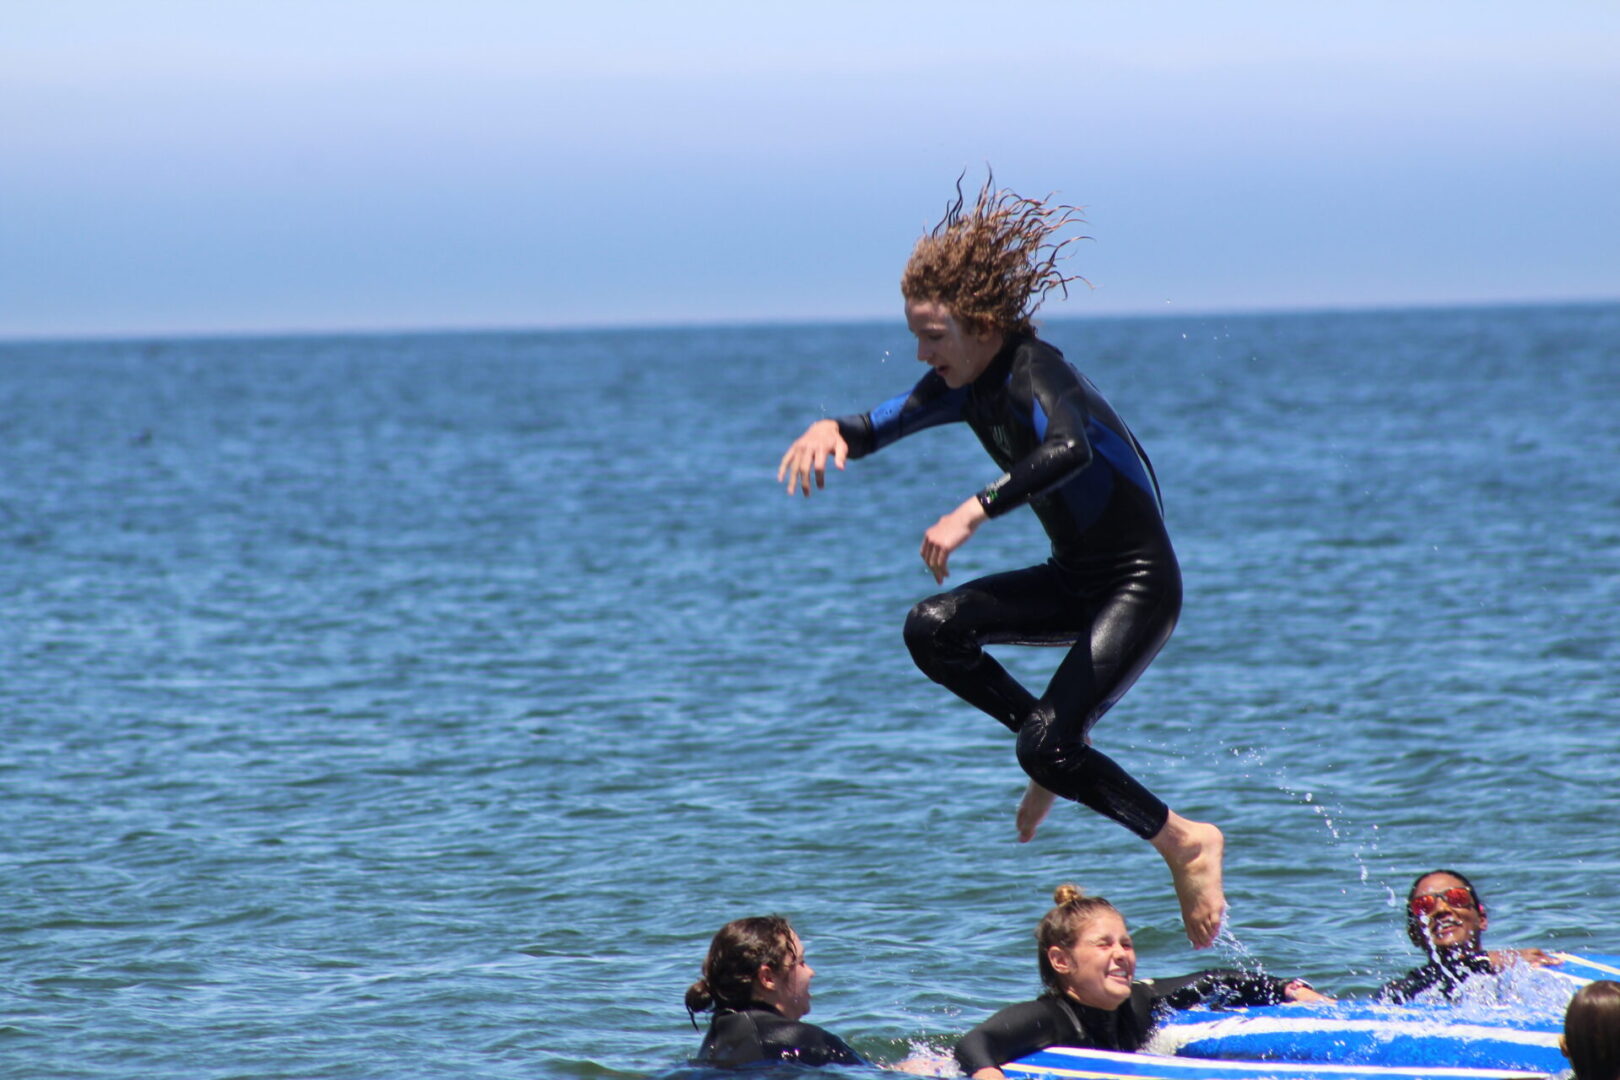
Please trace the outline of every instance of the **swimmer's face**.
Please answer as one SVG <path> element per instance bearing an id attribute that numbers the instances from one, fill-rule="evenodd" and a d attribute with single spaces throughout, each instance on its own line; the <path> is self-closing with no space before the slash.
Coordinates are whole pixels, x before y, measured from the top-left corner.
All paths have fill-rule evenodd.
<path id="1" fill-rule="evenodd" d="M 1413 890 L 1412 901 L 1430 910 L 1418 916 L 1427 939 L 1434 950 L 1451 952 L 1466 948 L 1477 948 L 1481 932 L 1486 926 L 1486 918 L 1472 902 L 1471 896 L 1465 901 L 1461 897 L 1468 894 L 1467 884 L 1452 874 L 1436 873 L 1422 878 Z"/>
<path id="2" fill-rule="evenodd" d="M 1085 924 L 1074 945 L 1066 949 L 1056 946 L 1048 947 L 1047 959 L 1067 993 L 1082 1004 L 1109 1011 L 1116 1009 L 1129 1000 L 1136 963 L 1134 946 L 1121 917 L 1113 911 L 1104 911 Z"/>
<path id="3" fill-rule="evenodd" d="M 791 939 L 790 957 L 778 969 L 762 968 L 757 978 L 756 997 L 764 1003 L 772 1006 L 787 1020 L 796 1021 L 810 1012 L 810 984 L 814 971 L 807 962 L 802 941 L 794 934 Z"/>
<path id="4" fill-rule="evenodd" d="M 1001 347 L 1003 337 L 999 332 L 971 333 L 962 327 L 942 302 L 930 300 L 909 300 L 906 305 L 907 326 L 917 339 L 917 359 L 931 368 L 953 389 L 968 385 L 982 375 Z"/>

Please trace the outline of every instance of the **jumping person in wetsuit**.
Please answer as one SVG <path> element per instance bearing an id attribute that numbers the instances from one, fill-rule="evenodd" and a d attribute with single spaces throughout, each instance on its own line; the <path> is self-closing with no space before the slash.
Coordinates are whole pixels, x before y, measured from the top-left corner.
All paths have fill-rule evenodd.
<path id="1" fill-rule="evenodd" d="M 1214 1001 L 1237 1006 L 1327 1000 L 1304 983 L 1230 969 L 1216 969 L 1167 980 L 1135 980 L 1135 952 L 1120 912 L 1101 897 L 1085 897 L 1072 885 L 1064 884 L 1054 892 L 1055 905 L 1036 930 L 1039 966 L 1046 991 L 1035 1000 L 1003 1008 L 964 1036 L 956 1046 L 956 1057 L 964 1072 L 974 1080 L 1005 1080 L 1000 1066 L 1052 1045 L 1134 1052 L 1144 1047 L 1159 1019 L 1169 1011 Z"/>
<path id="2" fill-rule="evenodd" d="M 866 1064 L 846 1043 L 822 1028 L 800 1021 L 810 1010 L 810 981 L 814 972 L 805 959 L 802 943 L 787 921 L 777 915 L 736 920 L 723 927 L 713 938 L 700 978 L 686 991 L 685 1002 L 689 1015 L 713 1009 L 711 1025 L 694 1060 L 699 1065 L 736 1066 L 765 1061 L 780 1061 L 806 1065 Z"/>
<path id="3" fill-rule="evenodd" d="M 1031 840 L 1057 794 L 1082 803 L 1152 842 L 1171 870 L 1188 938 L 1196 948 L 1211 945 L 1226 908 L 1221 879 L 1223 836 L 1214 825 L 1180 817 L 1106 755 L 1090 747 L 1089 729 L 1129 688 L 1169 638 L 1183 602 L 1179 567 L 1164 524 L 1158 486 L 1144 450 L 1098 389 L 1034 332 L 1029 318 L 1047 291 L 1064 286 L 1051 235 L 1076 219 L 1076 211 L 994 191 L 988 182 L 967 212 L 960 197 L 937 227 L 917 243 L 901 280 L 908 325 L 918 341 L 917 358 L 931 369 L 912 389 L 865 414 L 817 421 L 786 451 L 777 473 L 790 494 L 824 486 L 827 460 L 839 467 L 923 428 L 954 421 L 966 422 L 1004 474 L 937 521 L 924 534 L 920 555 L 938 584 L 948 575 L 948 559 L 984 522 L 1029 504 L 1051 540 L 1051 559 L 1040 565 L 979 579 L 917 603 L 906 621 L 905 640 L 921 671 L 1016 733 L 1018 761 L 1032 780 L 1016 814 L 1020 841 Z M 1034 696 L 982 649 L 985 644 L 1073 645 L 1041 697 Z"/>

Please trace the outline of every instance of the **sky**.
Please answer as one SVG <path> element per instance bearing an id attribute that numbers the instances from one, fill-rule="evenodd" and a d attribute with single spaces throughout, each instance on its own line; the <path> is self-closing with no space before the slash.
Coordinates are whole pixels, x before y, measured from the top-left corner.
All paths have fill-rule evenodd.
<path id="1" fill-rule="evenodd" d="M 901 319 L 898 278 L 913 242 L 940 217 L 959 176 L 1085 207 L 1086 227 L 1066 269 L 1088 280 L 1043 310 L 1061 316 L 1331 309 L 1620 299 L 1620 4 L 1614 0 L 1317 2 L 908 2 L 388 0 L 11 0 L 0 30 L 0 339 Z"/>

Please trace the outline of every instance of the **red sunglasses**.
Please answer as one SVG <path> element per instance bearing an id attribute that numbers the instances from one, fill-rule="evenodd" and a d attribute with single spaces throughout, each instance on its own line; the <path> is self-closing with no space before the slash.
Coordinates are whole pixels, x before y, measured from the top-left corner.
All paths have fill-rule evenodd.
<path id="1" fill-rule="evenodd" d="M 1443 901 L 1450 908 L 1467 908 L 1472 909 L 1476 907 L 1470 891 L 1462 887 L 1452 887 L 1439 892 L 1421 895 L 1412 898 L 1409 905 L 1411 913 L 1418 917 L 1425 917 L 1433 913 L 1439 902 Z"/>

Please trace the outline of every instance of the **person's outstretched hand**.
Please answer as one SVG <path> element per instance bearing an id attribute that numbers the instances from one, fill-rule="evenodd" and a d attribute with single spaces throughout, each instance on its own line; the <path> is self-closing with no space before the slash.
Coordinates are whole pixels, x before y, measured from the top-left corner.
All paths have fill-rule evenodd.
<path id="1" fill-rule="evenodd" d="M 826 463 L 829 456 L 833 458 L 835 466 L 840 470 L 844 469 L 848 453 L 848 445 L 834 420 L 824 419 L 812 423 L 800 437 L 793 443 L 782 457 L 777 475 L 778 483 L 785 479 L 789 496 L 801 489 L 807 498 L 811 493 L 811 479 L 813 475 L 816 488 L 824 488 Z"/>

